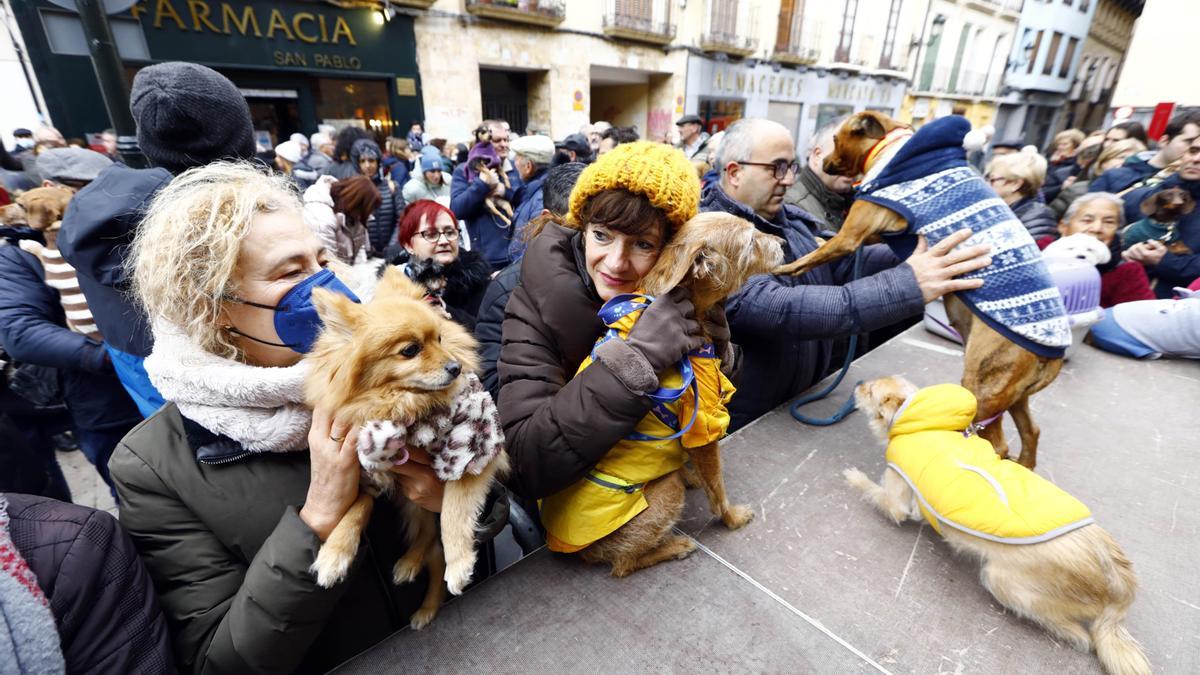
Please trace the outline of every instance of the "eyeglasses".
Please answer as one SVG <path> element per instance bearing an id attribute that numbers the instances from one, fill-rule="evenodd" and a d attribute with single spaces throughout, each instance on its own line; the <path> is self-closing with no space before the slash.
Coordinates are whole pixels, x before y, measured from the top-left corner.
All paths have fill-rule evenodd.
<path id="1" fill-rule="evenodd" d="M 800 169 L 800 163 L 794 160 L 790 161 L 781 159 L 770 163 L 739 161 L 738 164 L 747 165 L 769 167 L 773 168 L 774 172 L 774 178 L 777 180 L 783 180 L 789 172 L 797 176 Z"/>
<path id="2" fill-rule="evenodd" d="M 437 243 L 443 236 L 449 241 L 455 241 L 458 237 L 460 231 L 456 228 L 449 228 L 438 231 L 422 231 L 418 233 L 425 241 L 432 243 Z"/>

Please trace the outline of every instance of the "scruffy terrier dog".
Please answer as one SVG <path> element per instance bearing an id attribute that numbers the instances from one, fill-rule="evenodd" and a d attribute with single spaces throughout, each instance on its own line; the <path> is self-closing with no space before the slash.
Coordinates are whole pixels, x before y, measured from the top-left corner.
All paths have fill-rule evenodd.
<path id="1" fill-rule="evenodd" d="M 444 597 L 442 574 L 451 593 L 460 594 L 470 581 L 476 561 L 475 528 L 493 481 L 508 472 L 508 461 L 494 404 L 475 376 L 477 343 L 467 330 L 444 317 L 423 299 L 427 292 L 394 267 L 386 271 L 368 304 L 358 304 L 343 295 L 317 289 L 312 298 L 325 327 L 308 358 L 311 368 L 305 387 L 308 403 L 333 410 L 360 429 L 358 452 L 362 467 L 362 492 L 321 547 L 313 568 L 320 586 L 329 587 L 342 580 L 354 559 L 377 495 L 386 495 L 402 507 L 409 550 L 394 566 L 394 581 L 398 584 L 414 580 L 424 566 L 430 568 L 430 586 L 423 605 L 411 620 L 413 628 L 421 628 L 434 618 Z M 445 483 L 441 517 L 441 546 L 437 540 L 437 517 L 402 497 L 392 466 L 407 460 L 409 446 L 425 449 L 433 459 L 432 469 Z"/>
<path id="2" fill-rule="evenodd" d="M 641 285 L 646 294 L 654 296 L 667 293 L 678 285 L 690 288 L 697 317 L 705 316 L 712 307 L 742 286 L 750 276 L 766 273 L 782 262 L 782 239 L 757 231 L 751 223 L 726 213 L 701 213 L 692 218 L 675 234 Z M 687 537 L 670 535 L 680 516 L 685 500 L 685 485 L 680 470 L 646 484 L 644 492 L 647 508 L 617 530 L 580 551 L 579 555 L 587 562 L 611 564 L 613 576 L 620 577 L 667 560 L 684 558 L 694 550 L 696 544 Z M 725 492 L 718 441 L 686 449 L 700 486 L 704 489 L 712 511 L 730 529 L 740 528 L 753 518 L 753 511 L 747 505 L 731 505 Z"/>
<path id="3" fill-rule="evenodd" d="M 1136 579 L 1130 562 L 1113 538 L 1093 521 L 1087 507 L 1057 487 L 1017 463 L 996 457 L 987 442 L 964 431 L 975 415 L 974 397 L 965 389 L 951 383 L 922 389 L 895 375 L 860 384 L 855 391 L 856 402 L 876 436 L 887 443 L 887 467 L 880 487 L 855 467 L 845 470 L 844 477 L 876 508 L 895 522 L 925 519 L 956 550 L 982 560 L 981 583 L 1004 607 L 1037 623 L 1058 638 L 1085 652 L 1094 648 L 1105 670 L 1114 675 L 1142 675 L 1152 671 L 1139 645 L 1122 624 L 1135 595 Z"/>

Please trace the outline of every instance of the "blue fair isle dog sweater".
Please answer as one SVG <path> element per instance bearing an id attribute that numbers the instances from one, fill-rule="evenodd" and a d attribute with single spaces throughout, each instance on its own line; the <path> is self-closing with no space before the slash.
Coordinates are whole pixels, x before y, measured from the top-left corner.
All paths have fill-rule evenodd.
<path id="1" fill-rule="evenodd" d="M 1061 358 L 1072 339 L 1063 301 L 1045 266 L 1039 248 L 1015 214 L 967 163 L 962 141 L 971 124 L 962 116 L 947 116 L 927 124 L 917 131 L 874 179 L 861 187 L 856 197 L 889 208 L 908 220 L 908 230 L 883 237 L 900 258 L 906 258 L 915 248 L 918 235 L 925 235 L 930 247 L 965 226 L 975 233 L 962 246 L 988 244 L 991 248 L 992 265 L 963 277 L 985 279 L 982 288 L 957 293 L 959 298 L 987 324 L 1032 353 L 1049 358 Z"/>

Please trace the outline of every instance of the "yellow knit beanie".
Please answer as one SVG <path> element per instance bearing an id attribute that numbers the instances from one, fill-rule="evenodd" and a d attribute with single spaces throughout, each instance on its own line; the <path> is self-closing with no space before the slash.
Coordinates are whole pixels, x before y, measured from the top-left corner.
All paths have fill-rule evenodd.
<path id="1" fill-rule="evenodd" d="M 568 222 L 574 227 L 581 228 L 587 224 L 580 221 L 580 214 L 587 201 L 600 192 L 611 189 L 623 189 L 646 197 L 651 204 L 663 212 L 673 232 L 697 213 L 701 186 L 694 167 L 681 151 L 668 145 L 646 141 L 639 141 L 620 145 L 602 156 L 582 172 L 573 189 L 570 197 Z"/>

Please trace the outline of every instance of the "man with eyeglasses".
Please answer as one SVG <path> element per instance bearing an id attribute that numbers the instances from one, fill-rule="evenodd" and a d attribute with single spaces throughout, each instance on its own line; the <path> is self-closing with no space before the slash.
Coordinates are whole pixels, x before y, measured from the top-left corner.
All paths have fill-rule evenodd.
<path id="1" fill-rule="evenodd" d="M 742 348 L 743 360 L 738 390 L 730 405 L 731 430 L 739 428 L 812 386 L 838 365 L 833 358 L 834 339 L 883 328 L 922 313 L 925 304 L 947 293 L 979 286 L 979 281 L 953 278 L 986 265 L 986 246 L 951 251 L 971 234 L 966 230 L 947 238 L 929 250 L 922 246 L 905 261 L 898 260 L 885 245 L 865 246 L 860 279 L 853 278 L 853 255 L 815 269 L 799 277 L 767 275 L 756 276 L 727 300 L 726 313 L 733 341 Z M 727 129 L 716 158 L 721 179 L 702 193 L 701 211 L 723 211 L 750 221 L 760 230 L 784 238 L 785 262 L 790 262 L 818 248 L 818 237 L 829 238 L 833 233 L 821 229 L 820 219 L 784 201 L 787 190 L 795 184 L 799 168 L 791 133 L 780 124 L 764 119 L 741 119 Z"/>

